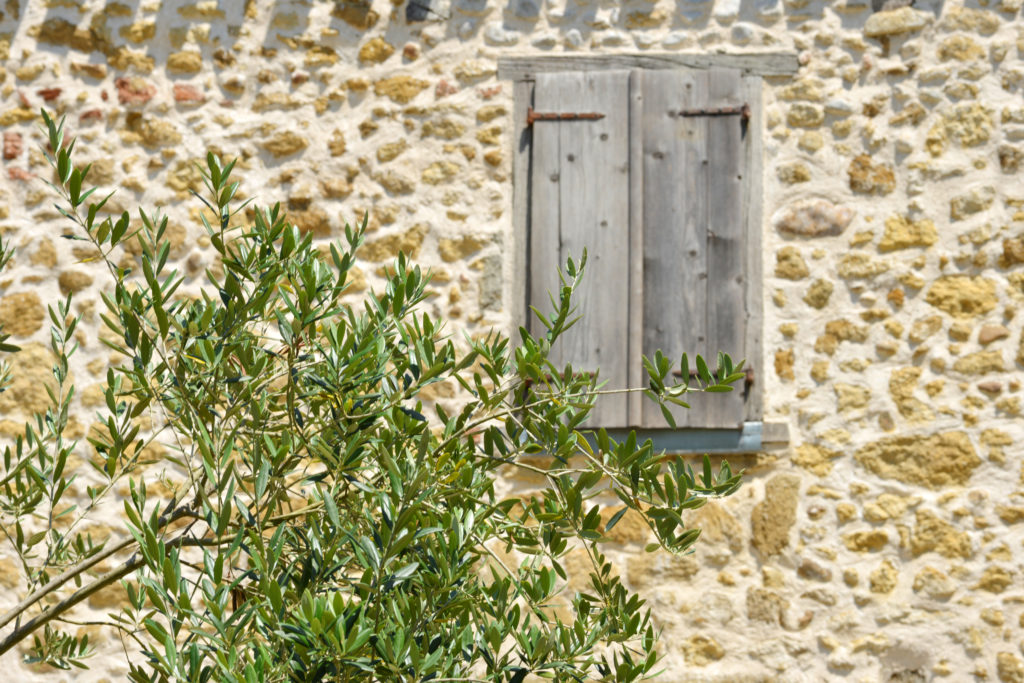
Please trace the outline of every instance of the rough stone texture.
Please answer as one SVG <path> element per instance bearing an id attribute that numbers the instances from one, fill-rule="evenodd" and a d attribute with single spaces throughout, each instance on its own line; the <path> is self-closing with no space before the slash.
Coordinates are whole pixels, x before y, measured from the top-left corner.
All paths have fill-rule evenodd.
<path id="1" fill-rule="evenodd" d="M 791 246 L 787 246 L 779 250 L 776 255 L 776 259 L 775 276 L 791 280 L 797 280 L 805 278 L 809 273 L 807 265 L 797 248 Z"/>
<path id="2" fill-rule="evenodd" d="M 887 219 L 885 223 L 885 232 L 878 246 L 879 251 L 886 252 L 916 247 L 927 247 L 936 243 L 938 236 L 934 223 L 929 219 L 921 219 L 914 222 L 905 216 L 897 215 Z"/>
<path id="3" fill-rule="evenodd" d="M 813 283 L 804 295 L 803 300 L 811 307 L 817 309 L 823 309 L 828 303 L 834 289 L 833 285 L 830 281 L 818 279 Z"/>
<path id="4" fill-rule="evenodd" d="M 850 208 L 836 205 L 826 200 L 806 200 L 797 202 L 779 211 L 772 219 L 773 224 L 778 231 L 785 234 L 810 237 L 834 236 L 842 233 L 854 217 L 854 212 Z"/>
<path id="5" fill-rule="evenodd" d="M 752 531 L 752 545 L 765 557 L 780 553 L 789 543 L 789 532 L 795 522 L 800 482 L 799 478 L 793 475 L 778 475 L 766 483 L 764 499 L 755 506 L 751 519 Z"/>
<path id="6" fill-rule="evenodd" d="M 969 558 L 972 552 L 970 541 L 966 532 L 961 531 L 929 510 L 917 510 L 910 546 L 913 553 L 919 555 L 929 552 L 935 552 L 947 558 Z"/>
<path id="7" fill-rule="evenodd" d="M 926 436 L 900 436 L 883 439 L 867 445 L 857 450 L 854 456 L 857 462 L 877 476 L 931 489 L 938 489 L 953 485 L 965 485 L 975 470 L 981 463 L 966 433 L 959 431 L 950 431 Z"/>
<path id="8" fill-rule="evenodd" d="M 28 337 L 41 328 L 46 317 L 46 311 L 38 295 L 34 292 L 20 292 L 0 298 L 0 325 L 3 331 L 16 337 Z"/>
<path id="9" fill-rule="evenodd" d="M 969 318 L 984 315 L 994 309 L 998 301 L 995 283 L 990 279 L 978 276 L 956 275 L 940 276 L 930 288 L 926 296 L 927 303 L 957 318 Z"/>
<path id="10" fill-rule="evenodd" d="M 895 188 L 896 183 L 893 166 L 880 163 L 874 164 L 870 155 L 862 154 L 853 159 L 848 168 L 849 184 L 851 190 L 859 193 L 885 195 L 891 193 Z"/>
<path id="11" fill-rule="evenodd" d="M 919 31 L 930 23 L 932 16 L 927 12 L 915 10 L 910 7 L 901 7 L 893 10 L 878 12 L 872 15 L 864 25 L 864 35 L 870 38 L 879 38 Z"/>
<path id="12" fill-rule="evenodd" d="M 237 158 L 243 196 L 288 208 L 289 219 L 314 236 L 321 254 L 342 224 L 369 214 L 368 257 L 352 272 L 353 294 L 381 286 L 380 274 L 401 247 L 435 274 L 427 305 L 457 339 L 494 329 L 514 333 L 524 277 L 512 259 L 523 236 L 513 230 L 513 172 L 523 131 L 514 120 L 513 83 L 496 78 L 500 58 L 525 54 L 783 52 L 793 56 L 796 72 L 763 79 L 763 350 L 749 361 L 764 392 L 764 421 L 786 423 L 788 444 L 766 444 L 759 455 L 728 456 L 745 468 L 746 489 L 685 519 L 705 529 L 695 554 L 681 559 L 637 552 L 642 530 L 625 521 L 606 550 L 631 587 L 645 591 L 663 638 L 664 667 L 670 680 L 783 681 L 794 670 L 810 680 L 996 680 L 1013 674 L 1024 632 L 1014 607 L 1024 547 L 1012 541 L 1024 519 L 1024 44 L 1020 0 L 982 2 L 660 0 L 658 3 L 453 0 L 429 5 L 348 0 L 297 7 L 256 0 L 232 8 L 207 1 L 162 9 L 155 4 L 19 2 L 3 8 L 10 36 L 0 36 L 4 171 L 0 179 L 0 231 L 17 252 L 0 280 L 0 297 L 37 294 L 40 303 L 91 280 L 72 307 L 84 314 L 75 366 L 96 373 L 79 386 L 78 424 L 90 424 L 110 352 L 97 342 L 99 295 L 110 281 L 82 244 L 57 238 L 66 230 L 40 180 L 50 177 L 37 149 L 38 106 L 66 114 L 92 178 L 117 192 L 108 208 L 116 214 L 137 204 L 166 210 L 174 227 L 171 264 L 189 275 L 187 286 L 209 265 L 191 189 L 202 190 L 193 164 L 208 148 Z M 754 509 L 767 482 L 784 473 L 800 479 L 787 545 L 768 559 L 753 544 Z M 31 406 L 47 380 L 49 361 L 31 364 L 36 342 L 46 343 L 45 315 L 15 342 L 31 350 L 22 356 L 39 374 L 17 385 L 21 402 L 0 392 L 0 438 L 21 432 L 22 403 Z M 118 659 L 117 638 L 99 640 L 85 683 L 123 679 L 123 670 L 104 670 Z M 462 390 L 439 385 L 423 396 L 458 411 Z M 9 679 L 35 680 L 16 656 L 10 660 Z M 898 576 L 890 593 L 883 589 L 890 561 Z M 125 261 L 139 255 L 137 241 L 127 244 Z M 940 437 L 952 429 L 963 435 L 949 444 Z"/>
<path id="13" fill-rule="evenodd" d="M 45 387 L 56 390 L 56 383 L 52 373 L 52 368 L 55 358 L 49 348 L 37 343 L 21 344 L 22 349 L 12 358 L 12 382 L 0 396 L 0 415 L 29 415 L 34 412 L 44 413 L 51 403 Z"/>

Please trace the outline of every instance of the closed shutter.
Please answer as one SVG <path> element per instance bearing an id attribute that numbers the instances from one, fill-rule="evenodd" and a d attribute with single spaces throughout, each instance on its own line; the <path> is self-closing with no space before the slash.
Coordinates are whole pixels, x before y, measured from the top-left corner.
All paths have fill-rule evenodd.
<path id="1" fill-rule="evenodd" d="M 677 362 L 682 352 L 705 355 L 711 365 L 718 350 L 753 364 L 759 360 L 758 299 L 761 256 L 750 251 L 760 214 L 751 207 L 751 194 L 759 190 L 756 177 L 744 177 L 760 147 L 752 146 L 746 122 L 736 115 L 682 115 L 741 106 L 755 92 L 736 69 L 609 71 L 537 74 L 532 106 L 542 113 L 597 112 L 605 116 L 599 120 L 538 121 L 533 125 L 529 222 L 529 303 L 548 310 L 548 292 L 558 291 L 557 268 L 587 247 L 590 261 L 578 302 L 583 318 L 552 354 L 557 366 L 569 363 L 581 370 L 599 369 L 609 389 L 647 384 L 639 368 L 639 358 L 660 349 Z M 757 391 L 740 383 L 732 393 L 691 395 L 691 408 L 673 410 L 679 428 L 737 429 L 745 420 L 761 418 Z M 667 426 L 657 405 L 621 395 L 600 398 L 588 426 L 656 428 Z"/>
<path id="2" fill-rule="evenodd" d="M 737 362 L 745 357 L 744 232 L 742 221 L 742 122 L 738 116 L 682 116 L 680 112 L 742 105 L 739 72 L 731 70 L 640 72 L 643 97 L 643 246 L 643 354 L 650 356 L 658 349 L 676 361 L 683 352 L 702 355 L 712 363 L 718 351 L 726 352 Z M 690 409 L 673 409 L 679 427 L 737 428 L 744 419 L 744 393 L 742 385 L 731 392 L 693 396 Z M 648 400 L 643 405 L 642 427 L 657 427 L 665 425 L 659 407 Z"/>
<path id="3" fill-rule="evenodd" d="M 550 311 L 549 292 L 556 295 L 560 288 L 558 273 L 570 255 L 578 261 L 585 247 L 589 253 L 586 273 L 574 302 L 583 316 L 554 346 L 550 358 L 559 369 L 570 363 L 576 371 L 599 371 L 607 389 L 621 389 L 627 387 L 629 264 L 629 162 L 628 109 L 629 71 L 539 74 L 533 103 L 536 110 L 551 113 L 593 111 L 605 114 L 600 120 L 539 121 L 533 125 L 533 139 L 529 293 L 529 302 L 542 311 Z M 625 394 L 600 397 L 587 424 L 596 426 L 629 427 Z M 540 333 L 540 325 L 534 319 L 531 332 Z"/>

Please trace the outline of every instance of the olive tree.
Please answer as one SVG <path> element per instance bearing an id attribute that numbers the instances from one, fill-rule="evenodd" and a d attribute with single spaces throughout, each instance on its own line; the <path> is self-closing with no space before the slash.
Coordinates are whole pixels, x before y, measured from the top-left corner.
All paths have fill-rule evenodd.
<path id="1" fill-rule="evenodd" d="M 84 667 L 93 649 L 73 628 L 75 606 L 101 590 L 121 587 L 126 599 L 105 621 L 124 641 L 132 681 L 522 681 L 529 674 L 560 680 L 638 680 L 657 672 L 656 630 L 643 600 L 623 585 L 603 551 L 608 533 L 628 510 L 640 516 L 656 540 L 645 551 L 688 552 L 700 533 L 684 524 L 683 513 L 738 489 L 740 476 L 704 457 L 700 472 L 631 435 L 620 442 L 582 426 L 602 388 L 598 375 L 552 364 L 548 351 L 574 320 L 572 297 L 587 262 L 568 260 L 549 312 L 536 311 L 542 334 L 520 329 L 516 344 L 496 332 L 482 339 L 461 337 L 423 310 L 429 276 L 400 254 L 387 272 L 383 289 L 357 298 L 346 286 L 366 226 L 345 228 L 345 241 L 320 248 L 288 222 L 280 207 L 254 208 L 237 201 L 231 163 L 206 157 L 203 225 L 221 267 L 207 270 L 201 291 L 185 296 L 182 276 L 169 261 L 166 218 L 101 214 L 106 200 L 87 187 L 88 167 L 77 167 L 63 127 L 44 114 L 59 210 L 108 271 L 103 341 L 122 361 L 106 373 L 101 428 L 90 431 L 87 446 L 66 436 L 75 389 L 68 376 L 79 318 L 72 314 L 72 295 L 50 305 L 51 346 L 55 359 L 49 409 L 27 421 L 22 435 L 3 451 L 0 499 L 3 535 L 26 580 L 18 605 L 1 617 L 0 654 L 31 641 L 30 659 L 60 668 Z M 644 362 L 650 385 L 637 389 L 666 408 L 696 391 L 727 391 L 743 374 L 722 354 L 714 373 L 699 356 L 693 381 L 685 354 L 676 365 L 659 353 Z M 109 505 L 123 506 L 124 539 L 99 542 L 87 532 L 89 519 Z M 503 471 L 526 470 L 543 482 L 535 492 L 503 498 L 495 487 Z M 591 564 L 586 590 L 568 590 L 564 557 L 581 548 Z M 423 390 L 442 381 L 459 387 L 458 409 L 423 406 Z M 2 335 L 0 348 L 17 364 L 17 349 Z M 132 239 L 140 246 L 132 263 L 122 248 Z M 1 266 L 12 254 L 3 244 Z"/>

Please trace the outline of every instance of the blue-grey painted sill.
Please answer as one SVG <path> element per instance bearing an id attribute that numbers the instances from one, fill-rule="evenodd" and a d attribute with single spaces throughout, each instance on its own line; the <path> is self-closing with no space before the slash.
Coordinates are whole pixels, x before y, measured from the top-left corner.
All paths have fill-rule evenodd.
<path id="1" fill-rule="evenodd" d="M 648 438 L 652 440 L 656 451 L 665 451 L 671 453 L 746 453 L 759 451 L 769 445 L 779 445 L 788 443 L 788 425 L 784 423 L 765 423 L 758 421 L 743 423 L 742 428 L 737 430 L 719 429 L 646 429 L 636 430 L 638 440 L 642 442 Z M 618 441 L 624 440 L 628 435 L 629 429 L 613 429 L 607 430 L 610 437 Z"/>

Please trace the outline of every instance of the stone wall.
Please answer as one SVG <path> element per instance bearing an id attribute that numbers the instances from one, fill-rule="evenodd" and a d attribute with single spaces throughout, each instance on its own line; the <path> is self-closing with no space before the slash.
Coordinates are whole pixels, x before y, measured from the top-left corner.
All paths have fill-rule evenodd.
<path id="1" fill-rule="evenodd" d="M 972 680 L 1024 681 L 1024 523 L 1021 403 L 1024 355 L 1024 189 L 1017 178 L 1024 161 L 1024 28 L 1020 0 L 919 0 L 916 6 L 876 12 L 868 0 L 457 0 L 102 2 L 8 0 L 0 16 L 2 162 L 0 227 L 19 250 L 0 282 L 0 318 L 21 346 L 13 389 L 0 395 L 0 434 L 20 432 L 19 411 L 46 403 L 41 387 L 50 375 L 44 302 L 71 291 L 86 322 L 73 372 L 79 387 L 76 433 L 86 433 L 110 358 L 99 341 L 104 273 L 60 236 L 68 227 L 53 209 L 36 123 L 40 105 L 64 113 L 96 180 L 119 191 L 108 208 L 161 207 L 170 217 L 173 256 L 192 277 L 213 265 L 189 190 L 199 185 L 192 165 L 208 148 L 238 156 L 243 192 L 286 205 L 295 224 L 325 240 L 367 210 L 371 229 L 358 282 L 363 289 L 379 282 L 379 270 L 400 248 L 435 270 L 431 307 L 471 333 L 510 325 L 510 301 L 519 295 L 511 265 L 512 85 L 496 79 L 497 58 L 511 54 L 670 51 L 793 51 L 801 66 L 796 76 L 765 79 L 765 358 L 765 418 L 790 423 L 790 446 L 735 459 L 750 471 L 741 493 L 694 516 L 706 532 L 695 555 L 677 558 L 642 553 L 647 534 L 627 517 L 616 529 L 614 559 L 630 585 L 650 599 L 664 633 L 665 681 Z M 124 673 L 117 637 L 96 632 L 102 657 L 74 680 L 119 680 Z M 0 557 L 0 585 L 12 596 L 22 581 L 14 561 Z M 13 680 L 33 680 L 34 672 L 9 655 L 3 663 Z M 117 606 L 113 591 L 89 601 L 98 614 Z M 121 534 L 114 518 L 99 533 Z"/>

